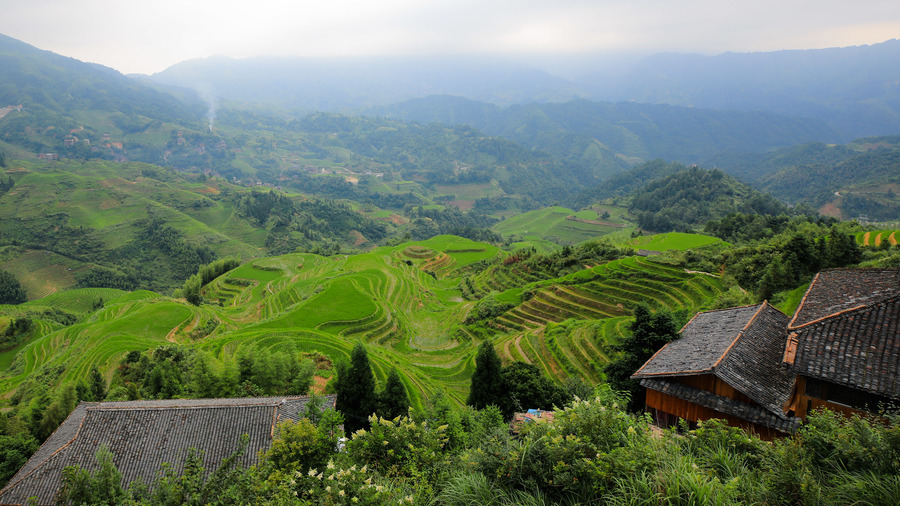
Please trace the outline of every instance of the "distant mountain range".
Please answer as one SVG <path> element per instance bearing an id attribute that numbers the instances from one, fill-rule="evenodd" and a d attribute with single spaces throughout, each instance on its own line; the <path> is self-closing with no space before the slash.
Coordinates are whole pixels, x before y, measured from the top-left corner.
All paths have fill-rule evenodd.
<path id="1" fill-rule="evenodd" d="M 845 142 L 860 136 L 900 134 L 900 67 L 890 63 L 900 61 L 900 40 L 867 46 L 758 53 L 727 53 L 717 56 L 662 54 L 647 57 L 627 72 L 616 74 L 603 70 L 593 70 L 586 59 L 582 78 L 566 79 L 528 65 L 498 58 L 449 57 L 312 59 L 304 58 L 239 58 L 213 57 L 182 62 L 150 77 L 158 83 L 207 90 L 226 100 L 277 105 L 310 110 L 352 111 L 435 95 L 451 95 L 502 106 L 533 103 L 566 102 L 579 98 L 596 101 L 631 102 L 741 111 L 762 111 L 817 119 L 835 129 Z"/>
<path id="2" fill-rule="evenodd" d="M 726 152 L 763 152 L 774 148 L 812 141 L 836 142 L 841 136 L 837 131 L 817 120 L 759 111 L 746 112 L 693 108 L 654 104 L 596 102 L 581 99 L 562 103 L 541 103 L 519 104 L 503 108 L 491 104 L 450 96 L 434 96 L 367 110 L 367 114 L 388 116 L 403 120 L 423 123 L 466 124 L 492 135 L 508 138 L 528 148 L 543 151 L 560 158 L 590 161 L 602 165 L 613 157 L 631 163 L 658 158 L 686 163 L 704 163 L 713 156 Z"/>
<path id="3" fill-rule="evenodd" d="M 716 56 L 657 55 L 618 78 L 566 79 L 517 63 L 491 58 L 367 58 L 331 60 L 288 58 L 234 59 L 219 57 L 184 62 L 153 76 L 125 76 L 109 68 L 58 55 L 0 35 L 0 107 L 11 112 L 0 118 L 0 148 L 8 158 L 46 153 L 64 158 L 128 160 L 263 179 L 302 166 L 346 164 L 348 154 L 374 172 L 388 172 L 437 184 L 497 181 L 508 191 L 544 203 L 591 187 L 601 180 L 648 160 L 657 159 L 715 167 L 766 189 L 788 202 L 811 200 L 825 206 L 828 196 L 850 192 L 871 201 L 875 184 L 879 202 L 857 203 L 854 208 L 871 216 L 892 215 L 897 181 L 893 155 L 882 155 L 880 149 L 896 150 L 896 143 L 878 141 L 833 149 L 826 144 L 847 142 L 851 132 L 900 134 L 900 69 L 886 63 L 900 57 L 900 41 L 850 48 Z M 315 109 L 370 117 L 359 122 L 331 114 L 309 115 Z M 603 97 L 629 101 L 600 102 L 583 97 Z M 218 108 L 220 128 L 208 128 Z M 446 176 L 462 166 L 466 173 Z M 432 122 L 449 127 L 424 128 Z"/>

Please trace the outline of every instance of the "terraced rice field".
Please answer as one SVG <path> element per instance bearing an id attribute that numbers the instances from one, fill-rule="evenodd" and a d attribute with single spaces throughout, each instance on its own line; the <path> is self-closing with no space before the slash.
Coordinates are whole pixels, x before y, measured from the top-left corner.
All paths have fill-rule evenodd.
<path id="1" fill-rule="evenodd" d="M 125 292 L 92 289 L 62 292 L 28 304 L 34 307 L 59 307 L 86 316 L 78 323 L 65 327 L 43 321 L 35 337 L 8 355 L 0 355 L 0 394 L 8 396 L 32 373 L 48 367 L 62 370 L 61 383 L 85 378 L 92 366 L 99 366 L 109 377 L 124 354 L 175 342 L 205 350 L 224 366 L 241 354 L 260 350 L 320 353 L 334 360 L 346 359 L 355 343 L 366 342 L 377 379 L 384 380 L 391 368 L 397 368 L 417 407 L 439 390 L 464 403 L 474 365 L 474 353 L 481 340 L 492 335 L 497 350 L 506 361 L 518 360 L 533 363 L 559 380 L 574 375 L 593 381 L 602 381 L 601 367 L 609 358 L 609 346 L 626 334 L 633 305 L 643 301 L 654 307 L 699 308 L 720 292 L 720 282 L 713 276 L 688 272 L 650 259 L 631 257 L 596 266 L 559 279 L 547 281 L 518 272 L 515 279 L 482 282 L 520 286 L 502 295 L 519 302 L 523 284 L 534 295 L 494 320 L 491 333 L 476 332 L 462 324 L 475 303 L 462 298 L 460 269 L 497 262 L 505 254 L 493 246 L 450 236 L 439 236 L 429 240 L 379 248 L 361 255 L 324 257 L 310 254 L 293 254 L 250 261 L 216 279 L 202 289 L 207 303 L 198 307 L 147 291 Z M 203 336 L 193 332 L 211 320 L 216 325 Z M 103 297 L 104 308 L 92 310 L 93 301 Z"/>
<path id="2" fill-rule="evenodd" d="M 864 246 L 872 246 L 877 247 L 882 246 L 886 243 L 893 247 L 897 245 L 900 240 L 900 231 L 892 230 L 885 230 L 883 231 L 863 232 L 857 234 L 856 238 L 858 243 Z"/>
<path id="3" fill-rule="evenodd" d="M 609 262 L 556 280 L 529 285 L 533 292 L 532 297 L 494 319 L 492 325 L 506 335 L 499 340 L 498 352 L 506 361 L 522 360 L 536 364 L 554 377 L 578 376 L 596 381 L 601 380 L 601 367 L 609 358 L 607 349 L 629 331 L 627 326 L 634 307 L 641 302 L 652 308 L 674 310 L 685 308 L 696 311 L 711 303 L 722 291 L 722 284 L 715 276 L 687 271 L 642 257 L 630 257 Z"/>

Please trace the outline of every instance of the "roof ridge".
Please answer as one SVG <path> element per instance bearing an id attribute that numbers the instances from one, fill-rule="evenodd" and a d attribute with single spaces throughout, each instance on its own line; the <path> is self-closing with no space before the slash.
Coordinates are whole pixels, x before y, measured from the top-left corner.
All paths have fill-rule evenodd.
<path id="1" fill-rule="evenodd" d="M 129 411 L 176 410 L 199 409 L 237 408 L 248 407 L 278 407 L 284 403 L 253 403 L 251 404 L 226 404 L 204 405 L 191 405 L 185 406 L 177 405 L 155 406 L 147 406 L 95 407 L 89 407 L 85 409 L 88 411 Z"/>
<path id="2" fill-rule="evenodd" d="M 794 323 L 799 316 L 806 302 L 808 296 L 813 287 L 816 283 L 820 275 L 824 271 L 818 271 L 814 277 L 811 281 L 800 302 L 791 319 L 788 323 L 787 327 L 788 329 L 792 328 Z"/>
<path id="3" fill-rule="evenodd" d="M 44 464 L 48 462 L 54 457 L 69 446 L 78 436 L 82 428 L 86 414 L 86 408 L 84 415 L 79 422 L 78 427 L 70 438 L 61 446 L 54 451 L 39 463 L 17 480 L 13 481 L 12 479 L 0 490 L 0 494 L 8 489 L 13 487 L 27 478 L 41 468 Z M 38 449 L 35 454 L 46 444 L 50 443 L 53 436 L 64 427 L 65 419 L 44 442 Z M 76 410 L 80 406 L 76 406 Z"/>
<path id="4" fill-rule="evenodd" d="M 714 373 L 721 363 L 731 350 L 766 307 L 768 305 L 768 301 L 764 300 L 759 306 L 757 310 L 738 333 L 730 345 L 724 350 L 722 354 L 710 370 Z M 752 306 L 743 306 L 747 308 Z"/>
<path id="5" fill-rule="evenodd" d="M 795 327 L 788 327 L 788 331 L 793 331 L 800 330 L 805 328 L 822 322 L 829 319 L 840 317 L 852 312 L 867 310 L 871 309 L 879 305 L 895 300 L 900 299 L 900 293 L 895 293 L 888 296 L 881 298 L 850 308 L 822 317 Z"/>

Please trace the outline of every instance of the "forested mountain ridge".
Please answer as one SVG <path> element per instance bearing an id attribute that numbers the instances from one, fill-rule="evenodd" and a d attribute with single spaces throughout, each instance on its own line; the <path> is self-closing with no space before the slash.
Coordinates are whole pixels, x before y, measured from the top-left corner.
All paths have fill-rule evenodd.
<path id="1" fill-rule="evenodd" d="M 893 221 L 900 218 L 900 203 L 895 196 L 900 187 L 900 136 L 887 136 L 857 139 L 845 145 L 829 145 L 821 143 L 809 143 L 776 150 L 763 154 L 733 154 L 715 158 L 715 163 L 731 174 L 740 175 L 757 187 L 792 205 L 804 202 L 838 217 L 853 218 L 863 215 L 874 221 Z"/>
<path id="2" fill-rule="evenodd" d="M 146 86 L 109 68 L 76 60 L 39 49 L 0 34 L 0 106 L 22 106 L 20 110 L 8 113 L 0 124 L 0 141 L 12 144 L 32 152 L 60 151 L 67 138 L 78 138 L 81 142 L 66 147 L 74 154 L 78 148 L 90 152 L 90 148 L 100 149 L 103 134 L 114 134 L 113 142 L 121 141 L 123 136 L 155 130 L 164 123 L 194 124 L 203 114 L 195 104 L 187 104 L 171 95 Z M 94 145 L 85 147 L 83 139 L 89 139 Z"/>
<path id="3" fill-rule="evenodd" d="M 606 174 L 610 174 L 624 162 L 645 161 L 656 158 L 685 163 L 704 163 L 707 159 L 724 152 L 760 152 L 789 145 L 812 141 L 835 141 L 840 137 L 835 131 L 817 121 L 761 112 L 740 112 L 634 103 L 606 103 L 578 100 L 562 103 L 537 103 L 514 105 L 503 108 L 458 97 L 434 96 L 373 109 L 373 113 L 384 114 L 408 121 L 468 124 L 489 134 L 508 138 L 526 147 L 546 152 L 560 158 L 596 163 L 609 167 Z"/>

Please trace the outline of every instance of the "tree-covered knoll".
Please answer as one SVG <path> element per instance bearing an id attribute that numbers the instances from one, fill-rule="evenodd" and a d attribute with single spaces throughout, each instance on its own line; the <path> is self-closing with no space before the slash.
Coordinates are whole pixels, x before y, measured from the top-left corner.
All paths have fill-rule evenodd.
<path id="1" fill-rule="evenodd" d="M 640 227 L 658 232 L 673 231 L 689 231 L 706 223 L 733 213 L 747 213 L 776 216 L 787 212 L 787 207 L 770 195 L 761 193 L 740 182 L 718 170 L 709 170 L 694 167 L 650 182 L 632 193 L 628 211 L 636 215 Z"/>

